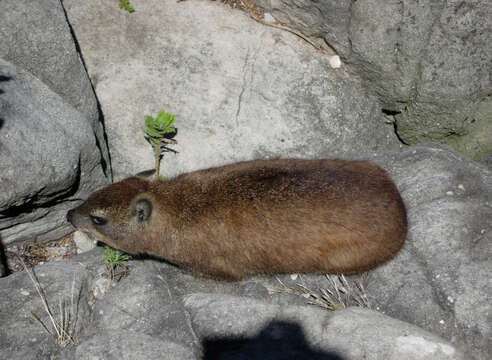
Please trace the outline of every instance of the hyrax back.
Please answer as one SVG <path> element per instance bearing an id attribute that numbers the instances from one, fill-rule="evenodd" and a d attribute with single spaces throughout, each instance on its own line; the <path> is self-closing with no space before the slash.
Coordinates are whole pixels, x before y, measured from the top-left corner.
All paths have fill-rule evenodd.
<path id="1" fill-rule="evenodd" d="M 132 254 L 145 253 L 217 278 L 236 279 L 255 274 L 300 273 L 353 273 L 367 270 L 392 258 L 405 241 L 407 226 L 405 207 L 395 186 L 386 173 L 376 165 L 363 161 L 323 160 L 290 160 L 261 160 L 238 163 L 185 174 L 168 181 L 150 181 L 135 177 L 113 184 L 92 194 L 87 201 L 69 214 L 70 221 L 77 227 L 94 235 L 109 245 Z"/>

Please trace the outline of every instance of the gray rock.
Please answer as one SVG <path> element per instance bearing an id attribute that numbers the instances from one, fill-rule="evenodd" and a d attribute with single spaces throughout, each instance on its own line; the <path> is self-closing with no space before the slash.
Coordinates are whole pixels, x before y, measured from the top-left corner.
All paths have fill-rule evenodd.
<path id="1" fill-rule="evenodd" d="M 187 171 L 240 160 L 263 157 L 326 157 L 350 151 L 370 150 L 398 145 L 392 126 L 387 124 L 375 99 L 366 95 L 358 82 L 350 79 L 344 69 L 330 69 L 329 59 L 293 34 L 256 23 L 244 13 L 210 1 L 176 2 L 149 1 L 139 4 L 138 11 L 132 14 L 116 9 L 112 1 L 89 0 L 85 1 L 65 0 L 64 5 L 84 56 L 88 71 L 104 112 L 116 180 L 154 166 L 152 152 L 142 133 L 144 115 L 155 115 L 160 108 L 177 115 L 177 154 L 165 154 L 163 161 L 163 173 L 168 176 Z"/>
<path id="2" fill-rule="evenodd" d="M 477 160 L 492 152 L 492 140 L 489 135 L 492 131 L 492 99 L 492 79 L 491 74 L 492 44 L 489 40 L 492 35 L 492 3 L 488 1 L 459 2 L 413 1 L 390 2 L 382 0 L 356 1 L 344 0 L 318 2 L 307 0 L 301 0 L 293 2 L 277 0 L 255 0 L 278 20 L 310 36 L 322 37 L 362 79 L 364 87 L 371 93 L 377 95 L 384 109 L 397 113 L 396 117 L 398 134 L 406 142 L 412 144 L 424 141 L 436 140 L 446 143 Z"/>
<path id="3" fill-rule="evenodd" d="M 236 359 L 297 359 L 301 358 L 322 359 L 465 359 L 462 352 L 446 341 L 417 327 L 370 310 L 359 308 L 351 308 L 334 312 L 329 312 L 315 307 L 301 306 L 281 306 L 269 304 L 249 298 L 209 294 L 193 294 L 184 298 L 185 307 L 189 311 L 193 327 L 197 335 L 203 342 L 205 358 Z"/>
<path id="4" fill-rule="evenodd" d="M 50 358 L 50 354 L 57 353 L 59 349 L 56 343 L 56 338 L 49 335 L 40 323 L 34 319 L 32 314 L 40 319 L 52 333 L 56 333 L 42 300 L 28 274 L 24 270 L 0 280 L 0 352 L 5 359 L 35 359 Z M 61 313 L 67 312 L 64 329 L 69 333 L 75 341 L 88 328 L 90 321 L 90 310 L 88 304 L 88 290 L 90 275 L 83 265 L 65 262 L 55 262 L 35 267 L 34 272 L 52 314 L 56 322 L 60 323 Z M 63 312 L 59 312 L 62 305 Z"/>
<path id="5" fill-rule="evenodd" d="M 490 245 L 492 240 L 492 172 L 490 168 L 469 160 L 446 147 L 434 145 L 423 145 L 410 148 L 400 153 L 376 156 L 372 159 L 386 168 L 397 183 L 407 207 L 409 223 L 409 231 L 406 243 L 396 258 L 371 273 L 367 290 L 377 308 L 390 316 L 415 324 L 457 343 L 465 343 L 477 358 L 487 359 L 492 349 L 492 306 L 490 302 L 492 291 L 490 280 L 492 261 Z"/>
<path id="6" fill-rule="evenodd" d="M 4 244 L 22 240 L 31 239 L 40 241 L 53 239 L 62 236 L 72 229 L 66 221 L 66 211 L 76 206 L 79 200 L 86 198 L 91 191 L 107 183 L 101 165 L 101 154 L 97 146 L 93 130 L 85 117 L 32 75 L 0 59 L 0 147 L 2 154 L 0 165 L 0 182 L 2 186 L 0 193 L 0 232 Z"/>
<path id="7" fill-rule="evenodd" d="M 488 166 L 470 161 L 446 147 L 429 144 L 409 148 L 399 152 L 372 153 L 358 156 L 374 161 L 388 170 L 400 189 L 408 210 L 410 227 L 407 242 L 397 258 L 370 273 L 366 288 L 371 305 L 386 315 L 366 309 L 350 308 L 333 312 L 305 304 L 309 299 L 285 292 L 271 293 L 272 287 L 280 284 L 275 277 L 257 277 L 234 283 L 222 282 L 196 277 L 186 271 L 160 261 L 136 258 L 129 262 L 130 273 L 112 288 L 100 291 L 100 281 L 105 267 L 101 247 L 76 256 L 69 262 L 57 262 L 35 268 L 42 285 L 48 284 L 49 299 L 57 299 L 66 292 L 72 276 L 76 275 L 76 291 L 80 291 L 84 311 L 79 332 L 79 346 L 59 350 L 37 323 L 29 323 L 18 314 L 32 311 L 39 315 L 42 308 L 25 274 L 19 273 L 0 280 L 0 323 L 9 325 L 0 327 L 0 351 L 10 358 L 34 358 L 56 356 L 66 359 L 109 357 L 113 354 L 120 357 L 137 358 L 156 356 L 159 347 L 171 358 L 195 358 L 201 353 L 203 358 L 246 359 L 273 357 L 281 358 L 350 359 L 465 359 L 461 349 L 466 349 L 468 358 L 487 359 L 490 352 L 490 305 L 488 300 L 492 292 L 488 279 L 491 270 L 490 243 L 492 208 L 492 171 Z M 322 276 L 303 276 L 296 279 L 288 276 L 278 277 L 288 288 L 303 282 L 315 290 L 324 287 Z M 93 313 L 88 306 L 94 304 Z"/>
<path id="8" fill-rule="evenodd" d="M 159 263 L 151 261 L 132 261 L 129 275 L 125 277 L 95 305 L 93 318 L 95 328 L 112 330 L 123 329 L 156 337 L 165 336 L 188 347 L 197 347 L 181 304 L 169 289 L 166 283 L 159 274 Z"/>
<path id="9" fill-rule="evenodd" d="M 110 170 L 108 153 L 101 116 L 93 89 L 78 52 L 68 23 L 61 2 L 57 0 L 32 1 L 26 0 L 3 0 L 0 15 L 0 57 L 16 66 L 31 73 L 85 116 L 89 121 L 96 136 L 102 157 L 107 167 L 108 175 Z"/>
<path id="10" fill-rule="evenodd" d="M 152 337 L 144 334 L 127 330 L 115 330 L 105 330 L 96 332 L 87 340 L 78 345 L 75 351 L 74 360 L 97 360 L 101 359 L 108 360 L 128 360 L 147 359 L 151 360 L 172 359 L 195 360 L 199 358 L 189 349 L 182 346 L 169 339 Z"/>
<path id="11" fill-rule="evenodd" d="M 487 156 L 483 158 L 482 158 L 480 162 L 483 164 L 488 165 L 486 166 L 492 167 L 492 154 Z"/>

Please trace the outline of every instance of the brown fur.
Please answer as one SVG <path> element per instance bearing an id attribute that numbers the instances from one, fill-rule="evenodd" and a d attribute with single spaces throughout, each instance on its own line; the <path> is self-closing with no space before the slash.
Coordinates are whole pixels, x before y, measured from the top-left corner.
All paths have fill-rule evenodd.
<path id="1" fill-rule="evenodd" d="M 392 258 L 405 241 L 407 226 L 405 207 L 394 184 L 382 169 L 370 162 L 335 160 L 289 160 L 261 160 L 239 163 L 185 174 L 168 181 L 150 181 L 135 177 L 124 180 L 93 193 L 85 203 L 69 214 L 70 221 L 77 227 L 96 236 L 109 245 L 132 254 L 144 253 L 162 258 L 200 273 L 219 278 L 236 279 L 255 274 L 298 273 L 354 273 L 367 270 Z M 108 221 L 103 225 L 93 224 L 102 219 Z"/>

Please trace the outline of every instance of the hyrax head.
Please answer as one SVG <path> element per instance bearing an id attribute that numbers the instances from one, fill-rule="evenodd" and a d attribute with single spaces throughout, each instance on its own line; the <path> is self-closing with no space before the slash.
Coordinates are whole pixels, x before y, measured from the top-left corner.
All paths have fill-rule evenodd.
<path id="1" fill-rule="evenodd" d="M 152 217 L 153 209 L 153 196 L 149 192 L 149 181 L 139 178 L 130 178 L 120 182 L 110 185 L 91 194 L 86 202 L 80 206 L 68 212 L 67 219 L 77 228 L 86 233 L 91 237 L 104 242 L 112 247 L 134 254 L 142 251 L 137 249 L 139 240 Z"/>

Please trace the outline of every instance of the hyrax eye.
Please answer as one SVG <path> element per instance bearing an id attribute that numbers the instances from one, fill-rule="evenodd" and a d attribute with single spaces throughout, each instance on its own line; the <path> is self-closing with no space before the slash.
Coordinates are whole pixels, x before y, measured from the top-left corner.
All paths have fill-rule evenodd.
<path id="1" fill-rule="evenodd" d="M 90 216 L 91 220 L 94 225 L 104 225 L 108 222 L 107 221 L 105 218 L 97 216 Z"/>

